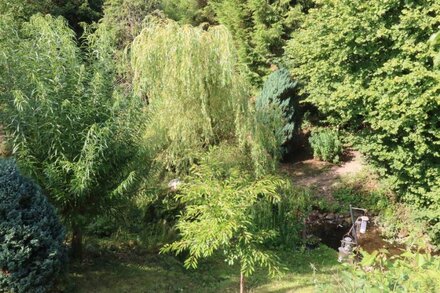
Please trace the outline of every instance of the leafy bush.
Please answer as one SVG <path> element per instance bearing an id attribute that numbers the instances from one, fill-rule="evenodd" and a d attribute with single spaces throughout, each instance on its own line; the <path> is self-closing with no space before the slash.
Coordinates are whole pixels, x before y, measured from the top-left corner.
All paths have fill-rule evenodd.
<path id="1" fill-rule="evenodd" d="M 343 187 L 339 188 L 332 192 L 333 197 L 340 203 L 337 205 L 338 211 L 346 212 L 349 208 L 350 204 L 354 206 L 361 207 L 367 209 L 371 212 L 379 212 L 384 209 L 390 204 L 389 200 L 386 195 L 378 190 L 367 191 L 348 186 Z"/>
<path id="2" fill-rule="evenodd" d="M 337 163 L 339 162 L 342 151 L 342 144 L 336 131 L 329 129 L 322 129 L 315 131 L 313 131 L 309 139 L 309 141 L 313 150 L 313 156 L 318 159 L 330 162 Z"/>
<path id="3" fill-rule="evenodd" d="M 88 217 L 104 212 L 117 200 L 125 199 L 135 185 L 143 180 L 140 174 L 148 172 L 148 165 L 141 138 L 144 122 L 139 99 L 123 94 L 115 84 L 113 61 L 107 37 L 97 38 L 86 35 L 84 41 L 88 46 L 87 50 L 81 51 L 76 43 L 73 32 L 63 19 L 47 16 L 35 15 L 29 21 L 20 25 L 5 17 L 0 18 L 0 46 L 6 55 L 0 55 L 0 71 L 5 72 L 0 79 L 0 117 L 14 153 L 21 167 L 26 169 L 49 196 L 73 231 L 72 248 L 80 256 L 81 230 L 88 221 Z"/>
<path id="4" fill-rule="evenodd" d="M 352 130 L 357 134 L 357 144 L 373 163 L 378 166 L 383 174 L 393 177 L 397 189 L 407 202 L 424 210 L 424 220 L 430 222 L 438 241 L 440 241 L 440 201 L 439 193 L 440 179 L 439 157 L 440 129 L 440 106 L 438 102 L 439 92 L 440 72 L 437 67 L 438 49 L 435 34 L 438 30 L 440 13 L 440 2 L 435 0 L 415 1 L 389 1 L 371 0 L 365 1 L 323 0 L 316 9 L 310 10 L 302 28 L 294 33 L 286 49 L 293 75 L 301 79 L 309 101 L 316 105 L 327 117 L 329 122 Z"/>
<path id="5" fill-rule="evenodd" d="M 85 229 L 88 234 L 95 235 L 99 237 L 108 237 L 112 235 L 113 233 L 117 231 L 118 227 L 118 225 L 113 217 L 110 217 L 105 215 L 101 215 L 94 218 L 93 222 L 90 223 Z"/>
<path id="6" fill-rule="evenodd" d="M 326 287 L 326 292 L 423 292 L 440 292 L 440 257 L 417 252 L 413 253 L 408 251 L 398 256 L 394 256 L 390 257 L 386 251 L 382 250 L 376 251 L 371 254 L 364 252 L 362 261 L 353 268 L 343 272 L 335 279 L 339 282 L 330 288 Z"/>
<path id="7" fill-rule="evenodd" d="M 64 229 L 59 220 L 54 208 L 49 203 L 39 187 L 34 183 L 20 174 L 12 160 L 0 159 L 0 291 L 13 292 L 48 292 L 54 285 L 57 278 L 62 274 L 66 259 L 66 251 L 64 245 L 65 234 Z"/>

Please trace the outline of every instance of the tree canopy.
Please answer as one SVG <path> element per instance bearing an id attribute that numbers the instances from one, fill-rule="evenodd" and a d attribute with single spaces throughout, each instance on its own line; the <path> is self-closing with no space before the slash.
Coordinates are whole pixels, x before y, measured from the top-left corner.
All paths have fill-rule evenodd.
<path id="1" fill-rule="evenodd" d="M 114 73 L 110 54 L 105 47 L 94 48 L 94 45 L 105 46 L 105 41 L 90 41 L 90 50 L 84 57 L 74 41 L 74 32 L 68 28 L 64 20 L 47 16 L 35 15 L 21 26 L 4 17 L 1 32 L 1 47 L 6 49 L 0 58 L 0 67 L 4 75 L 0 97 L 0 104 L 4 111 L 0 114 L 8 137 L 12 143 L 13 152 L 19 163 L 27 173 L 33 176 L 55 203 L 66 221 L 79 229 L 86 221 L 88 214 L 106 210 L 106 203 L 124 194 L 137 177 L 133 164 L 142 158 L 137 156 L 143 148 L 138 143 L 139 132 L 143 124 L 140 104 L 136 99 L 120 95 L 114 83 Z M 83 57 L 89 61 L 83 63 Z"/>
<path id="2" fill-rule="evenodd" d="M 145 135 L 149 144 L 153 146 L 158 155 L 157 161 L 167 169 L 178 173 L 188 171 L 200 151 L 210 145 L 229 140 L 240 140 L 245 126 L 247 111 L 247 96 L 248 87 L 237 66 L 237 58 L 234 50 L 231 36 L 224 27 L 210 27 L 207 31 L 186 25 L 181 26 L 171 21 L 159 22 L 146 27 L 133 42 L 131 54 L 134 77 L 134 89 L 137 95 L 141 96 L 148 101 L 148 114 L 151 122 Z"/>
<path id="3" fill-rule="evenodd" d="M 328 122 L 341 128 L 345 128 L 355 134 L 360 148 L 384 173 L 395 179 L 396 186 L 408 202 L 424 209 L 423 215 L 435 226 L 434 230 L 439 236 L 440 206 L 439 192 L 440 164 L 439 147 L 440 141 L 439 114 L 440 109 L 439 90 L 440 72 L 433 66 L 436 55 L 435 47 L 429 45 L 429 39 L 437 32 L 440 21 L 440 4 L 436 1 L 351 1 L 321 1 L 318 8 L 310 10 L 300 30 L 293 33 L 286 50 L 292 74 L 302 80 L 304 93 L 308 95 L 308 101 L 317 106 L 326 116 Z"/>

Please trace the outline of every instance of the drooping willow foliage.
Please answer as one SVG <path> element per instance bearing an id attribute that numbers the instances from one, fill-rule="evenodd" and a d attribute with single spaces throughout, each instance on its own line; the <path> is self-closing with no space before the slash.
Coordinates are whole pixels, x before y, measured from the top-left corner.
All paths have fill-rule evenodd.
<path id="1" fill-rule="evenodd" d="M 150 117 L 149 129 L 146 134 L 146 138 L 157 154 L 157 159 L 166 169 L 180 173 L 187 171 L 196 158 L 198 153 L 208 146 L 224 141 L 240 141 L 244 135 L 247 110 L 248 85 L 242 77 L 237 67 L 237 60 L 231 36 L 223 26 L 210 27 L 208 31 L 190 26 L 181 26 L 173 21 L 161 22 L 156 22 L 147 26 L 133 42 L 131 54 L 134 77 L 134 89 L 137 95 L 144 97 L 149 103 L 148 110 Z"/>

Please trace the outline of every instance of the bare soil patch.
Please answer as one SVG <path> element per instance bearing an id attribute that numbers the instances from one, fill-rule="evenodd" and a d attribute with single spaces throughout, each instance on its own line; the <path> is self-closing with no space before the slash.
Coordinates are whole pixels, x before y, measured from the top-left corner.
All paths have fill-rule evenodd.
<path id="1" fill-rule="evenodd" d="M 361 172 L 365 164 L 361 154 L 357 151 L 352 150 L 348 150 L 344 156 L 344 160 L 341 164 L 337 165 L 313 159 L 308 159 L 291 164 L 284 164 L 281 166 L 281 170 L 290 175 L 296 185 L 317 189 L 316 190 L 324 195 L 329 195 L 334 188 L 337 187 L 340 182 L 341 178 L 353 176 Z"/>

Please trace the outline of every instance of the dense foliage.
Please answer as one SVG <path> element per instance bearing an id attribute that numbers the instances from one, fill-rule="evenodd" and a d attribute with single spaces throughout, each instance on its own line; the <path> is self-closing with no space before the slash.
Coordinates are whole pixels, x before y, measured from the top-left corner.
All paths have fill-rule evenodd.
<path id="1" fill-rule="evenodd" d="M 288 71 L 284 69 L 280 69 L 270 75 L 265 82 L 260 94 L 256 97 L 254 117 L 251 123 L 253 131 L 253 141 L 251 148 L 256 174 L 261 175 L 275 170 L 279 161 L 286 149 L 282 147 L 292 138 L 294 131 L 297 127 L 298 109 L 298 97 L 296 94 L 296 87 L 297 83 L 291 79 Z"/>
<path id="2" fill-rule="evenodd" d="M 161 6 L 165 14 L 171 19 L 178 21 L 179 23 L 197 25 L 203 22 L 207 21 L 212 22 L 205 8 L 209 1 L 205 0 L 161 0 Z"/>
<path id="3" fill-rule="evenodd" d="M 142 117 L 139 104 L 135 99 L 123 96 L 118 92 L 114 84 L 112 61 L 105 40 L 89 40 L 90 51 L 85 56 L 88 62 L 83 63 L 81 53 L 74 41 L 74 34 L 62 19 L 49 16 L 32 16 L 30 21 L 19 25 L 6 16 L 1 18 L 0 35 L 0 45 L 5 53 L 0 56 L 0 67 L 2 72 L 0 100 L 0 105 L 4 110 L 0 114 L 7 136 L 13 144 L 13 153 L 22 167 L 37 180 L 60 210 L 61 215 L 70 223 L 77 233 L 84 224 L 88 215 L 108 210 L 108 203 L 126 194 L 130 186 L 137 181 L 137 174 L 134 167 L 142 158 L 138 156 L 144 148 L 139 144 L 138 133 L 142 128 Z"/>
<path id="4" fill-rule="evenodd" d="M 105 2 L 104 9 L 104 15 L 97 26 L 98 34 L 108 34 L 112 36 L 111 39 L 114 43 L 113 45 L 118 49 L 123 50 L 128 46 L 129 46 L 134 39 L 141 31 L 146 17 L 155 11 L 159 6 L 159 1 L 127 0 L 109 0 Z"/>
<path id="5" fill-rule="evenodd" d="M 324 128 L 313 131 L 309 139 L 310 144 L 313 150 L 313 156 L 318 159 L 330 162 L 337 163 L 339 162 L 342 151 L 342 144 L 339 138 L 337 131 L 328 128 Z"/>
<path id="6" fill-rule="evenodd" d="M 13 13 L 15 17 L 19 18 L 22 20 L 28 20 L 33 15 L 37 13 L 48 14 L 55 16 L 62 16 L 67 20 L 69 24 L 79 36 L 82 32 L 82 23 L 91 23 L 98 20 L 102 15 L 102 7 L 104 0 L 41 0 L 37 1 L 15 0 L 17 1 L 0 0 L 0 12 L 4 14 Z"/>
<path id="7" fill-rule="evenodd" d="M 351 1 L 340 0 L 336 1 L 321 1 L 319 7 L 310 11 L 300 30 L 294 33 L 286 50 L 293 74 L 304 82 L 304 92 L 309 95 L 308 101 L 318 106 L 332 124 L 344 127 L 357 133 L 357 146 L 385 173 L 394 178 L 396 187 L 409 203 L 426 210 L 421 215 L 433 225 L 433 231 L 439 240 L 440 202 L 439 192 L 440 180 L 440 159 L 439 154 L 440 132 L 440 120 L 439 88 L 440 72 L 433 66 L 437 53 L 434 46 L 430 45 L 429 39 L 438 29 L 440 22 L 440 3 L 434 0 L 418 1 Z"/>
<path id="8" fill-rule="evenodd" d="M 289 180 L 285 179 L 282 186 L 277 191 L 280 200 L 274 202 L 260 201 L 254 206 L 252 212 L 255 225 L 260 229 L 274 230 L 277 234 L 265 243 L 268 247 L 277 248 L 283 248 L 289 250 L 293 248 L 300 248 L 304 243 L 305 228 L 304 221 L 308 216 L 312 206 L 311 194 L 306 190 L 294 186 Z"/>
<path id="9" fill-rule="evenodd" d="M 278 0 L 274 1 L 258 0 L 214 0 L 209 2 L 209 8 L 214 12 L 215 20 L 227 27 L 234 37 L 239 56 L 241 62 L 247 66 L 249 80 L 255 85 L 261 84 L 262 77 L 269 74 L 270 65 L 277 62 L 283 53 L 283 48 L 290 32 L 299 25 L 303 16 L 301 10 L 307 10 L 311 5 L 311 1 L 302 1 Z M 291 2 L 299 3 L 293 7 Z"/>
<path id="10" fill-rule="evenodd" d="M 258 206 L 280 202 L 281 198 L 278 191 L 285 183 L 282 179 L 272 176 L 268 176 L 255 181 L 252 175 L 243 168 L 247 165 L 239 153 L 223 148 L 213 148 L 202 160 L 199 165 L 192 169 L 191 176 L 187 179 L 189 183 L 184 185 L 177 197 L 185 206 L 176 226 L 180 234 L 181 239 L 164 247 L 163 252 L 174 251 L 178 254 L 187 250 L 189 254 L 185 262 L 185 266 L 196 268 L 200 258 L 205 258 L 217 252 L 222 252 L 227 262 L 231 265 L 238 262 L 242 273 L 246 275 L 252 274 L 257 266 L 267 267 L 270 273 L 276 273 L 279 268 L 278 260 L 263 246 L 267 241 L 277 236 L 276 227 L 257 225 L 257 219 L 261 214 L 254 212 Z M 218 151 L 222 151 L 220 156 Z"/>
<path id="11" fill-rule="evenodd" d="M 148 100 L 148 111 L 151 122 L 145 135 L 152 152 L 157 153 L 156 162 L 162 165 L 168 170 L 178 173 L 187 172 L 201 151 L 208 146 L 224 141 L 238 139 L 243 130 L 247 111 L 247 103 L 246 99 L 247 86 L 236 67 L 236 59 L 230 34 L 224 27 L 210 27 L 208 31 L 188 26 L 181 26 L 174 22 L 170 21 L 163 23 L 153 23 L 146 27 L 133 43 L 132 50 L 132 65 L 134 73 L 134 84 L 136 93 Z"/>
<path id="12" fill-rule="evenodd" d="M 337 286 L 327 287 L 325 288 L 327 292 L 341 292 L 342 289 L 345 292 L 438 292 L 440 289 L 440 275 L 437 273 L 440 268 L 440 259 L 436 256 L 418 252 L 406 252 L 399 256 L 390 257 L 386 251 L 376 251 L 371 254 L 364 252 L 362 261 L 356 265 L 356 269 L 351 269 L 340 274 L 337 279 Z"/>
<path id="13" fill-rule="evenodd" d="M 313 221 L 307 213 L 312 209 L 324 209 L 332 219 L 349 204 L 359 205 L 381 214 L 382 228 L 392 222 L 388 232 L 401 235 L 407 241 L 422 245 L 429 237 L 418 230 L 429 228 L 435 244 L 440 242 L 440 86 L 440 3 L 436 0 L 208 0 L 70 0 L 16 1 L 0 0 L 0 154 L 14 157 L 22 172 L 32 178 L 41 188 L 19 175 L 10 160 L 0 168 L 0 225 L 0 290 L 46 292 L 61 269 L 63 232 L 48 201 L 54 204 L 68 228 L 73 256 L 80 256 L 83 232 L 98 242 L 110 236 L 125 240 L 130 249 L 141 243 L 145 250 L 184 252 L 186 267 L 196 267 L 201 259 L 213 255 L 222 256 L 230 264 L 238 263 L 242 277 L 253 273 L 258 266 L 276 274 L 281 264 L 273 250 L 291 249 L 309 240 L 304 224 Z M 342 151 L 342 140 L 361 152 L 393 189 L 378 193 L 369 186 L 379 184 L 376 177 L 365 183 L 348 184 L 341 178 L 342 187 L 301 189 L 279 175 L 280 171 L 292 173 L 301 185 L 316 171 L 302 163 L 279 165 L 284 151 L 288 150 L 289 157 L 303 161 L 310 143 L 316 158 L 337 163 Z M 357 290 L 436 290 L 430 275 L 439 272 L 438 259 L 408 254 L 394 262 L 387 262 L 382 258 L 368 265 L 371 273 L 365 271 L 364 263 L 378 258 L 365 255 L 364 262 L 348 275 L 355 281 L 349 289 L 339 284 L 338 289 Z M 50 263 L 30 258 L 44 256 L 47 248 L 61 251 L 48 255 Z M 37 217 L 27 231 L 16 223 L 29 220 L 33 216 Z M 33 265 L 17 264 L 10 260 L 22 256 Z M 424 268 L 430 274 L 426 279 L 421 273 Z M 37 274 L 24 271 L 36 268 Z M 50 216 L 39 217 L 41 211 Z"/>
<path id="14" fill-rule="evenodd" d="M 42 191 L 34 182 L 20 174 L 12 160 L 0 159 L 0 292 L 47 292 L 51 290 L 64 269 L 66 262 L 66 253 L 64 245 L 65 233 L 54 208 L 47 200 Z"/>

